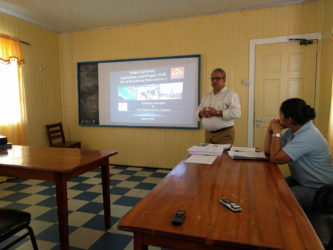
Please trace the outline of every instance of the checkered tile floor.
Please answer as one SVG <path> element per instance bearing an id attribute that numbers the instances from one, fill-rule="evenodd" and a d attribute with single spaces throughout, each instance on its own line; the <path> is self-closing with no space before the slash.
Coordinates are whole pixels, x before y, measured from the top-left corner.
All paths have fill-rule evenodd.
<path id="1" fill-rule="evenodd" d="M 104 217 L 100 169 L 88 172 L 70 180 L 67 184 L 68 189 L 69 229 L 70 249 L 94 249 L 98 250 L 105 249 L 133 249 L 133 233 L 122 231 L 117 229 L 117 223 L 122 216 L 126 213 L 153 189 L 167 174 L 171 170 L 147 168 L 116 166 L 110 166 L 111 202 L 111 222 L 112 226 L 109 230 L 105 230 L 104 225 Z M 55 187 L 54 182 L 43 181 L 39 180 L 15 178 L 2 183 L 0 183 L 0 207 L 13 208 L 29 212 L 31 213 L 32 217 L 31 225 L 34 231 L 39 249 L 60 249 L 58 237 L 57 210 L 56 206 Z M 16 245 L 11 249 L 32 249 L 30 238 L 28 237 Z M 154 247 L 149 247 L 149 250 L 156 249 L 161 249 Z M 0 244 L 0 249 L 2 249 L 3 244 Z"/>

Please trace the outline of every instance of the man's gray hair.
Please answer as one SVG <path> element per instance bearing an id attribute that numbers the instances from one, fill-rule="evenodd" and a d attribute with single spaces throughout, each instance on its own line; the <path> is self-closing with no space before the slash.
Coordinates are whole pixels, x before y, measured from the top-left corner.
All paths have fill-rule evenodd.
<path id="1" fill-rule="evenodd" d="M 225 70 L 224 70 L 221 68 L 217 68 L 213 70 L 212 73 L 213 75 L 214 72 L 218 72 L 222 73 L 223 78 L 226 79 L 226 74 Z"/>

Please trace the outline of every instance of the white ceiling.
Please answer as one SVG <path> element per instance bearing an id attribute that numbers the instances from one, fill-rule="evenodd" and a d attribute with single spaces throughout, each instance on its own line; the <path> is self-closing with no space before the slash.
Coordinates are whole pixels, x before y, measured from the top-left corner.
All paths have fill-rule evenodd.
<path id="1" fill-rule="evenodd" d="M 87 30 L 101 28 L 152 22 L 181 18 L 244 10 L 302 2 L 308 1 L 306 0 L 0 0 L 0 12 L 4 13 L 43 27 L 60 33 Z"/>

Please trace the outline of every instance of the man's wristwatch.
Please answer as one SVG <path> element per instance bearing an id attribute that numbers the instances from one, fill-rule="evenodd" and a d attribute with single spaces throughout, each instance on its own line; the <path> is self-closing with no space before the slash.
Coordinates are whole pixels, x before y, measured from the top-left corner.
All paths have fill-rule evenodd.
<path id="1" fill-rule="evenodd" d="M 276 137 L 280 138 L 281 136 L 281 134 L 279 133 L 274 133 L 273 132 L 272 137 Z"/>

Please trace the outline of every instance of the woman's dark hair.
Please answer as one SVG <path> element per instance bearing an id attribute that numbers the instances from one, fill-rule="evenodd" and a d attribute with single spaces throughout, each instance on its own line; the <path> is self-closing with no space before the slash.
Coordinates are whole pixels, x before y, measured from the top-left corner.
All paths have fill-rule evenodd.
<path id="1" fill-rule="evenodd" d="M 280 110 L 284 115 L 285 118 L 289 118 L 289 117 L 293 119 L 295 123 L 303 125 L 304 124 L 309 121 L 314 119 L 316 116 L 315 111 L 311 106 L 306 104 L 304 100 L 297 98 L 292 98 L 284 101 L 281 105 Z"/>

